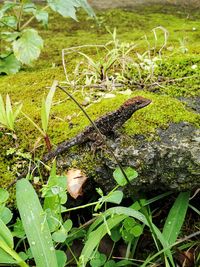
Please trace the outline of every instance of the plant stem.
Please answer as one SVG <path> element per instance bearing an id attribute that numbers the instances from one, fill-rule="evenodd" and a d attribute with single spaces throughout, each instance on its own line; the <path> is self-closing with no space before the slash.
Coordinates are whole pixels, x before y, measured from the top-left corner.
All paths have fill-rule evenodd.
<path id="1" fill-rule="evenodd" d="M 23 10 L 23 1 L 20 6 L 20 8 L 17 18 L 18 22 L 17 23 L 17 31 L 20 31 L 21 22 L 22 18 Z"/>
<path id="2" fill-rule="evenodd" d="M 35 17 L 35 15 L 33 15 L 28 21 L 23 24 L 20 30 L 21 30 L 21 31 L 29 25 Z M 45 6 L 45 7 L 41 9 L 43 11 L 47 9 L 48 7 L 49 9 L 49 5 Z"/>

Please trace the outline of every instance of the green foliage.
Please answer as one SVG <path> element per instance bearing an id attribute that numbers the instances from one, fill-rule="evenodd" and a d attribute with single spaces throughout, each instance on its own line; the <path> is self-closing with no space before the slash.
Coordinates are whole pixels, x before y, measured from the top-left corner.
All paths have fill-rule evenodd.
<path id="1" fill-rule="evenodd" d="M 63 245 L 72 246 L 74 240 L 82 238 L 86 235 L 86 240 L 79 259 L 74 258 L 78 267 L 85 267 L 89 262 L 91 267 L 110 266 L 125 266 L 134 264 L 133 258 L 138 257 L 134 254 L 138 244 L 138 240 L 143 233 L 144 227 L 150 228 L 152 237 L 158 249 L 158 253 L 146 258 L 142 266 L 147 266 L 149 262 L 156 258 L 160 261 L 160 254 L 163 254 L 166 264 L 175 266 L 173 261 L 171 248 L 179 235 L 185 216 L 188 205 L 189 193 L 185 192 L 179 194 L 167 217 L 163 230 L 163 235 L 152 221 L 152 214 L 149 208 L 149 204 L 153 203 L 170 194 L 159 195 L 154 198 L 149 200 L 141 199 L 135 202 L 129 207 L 118 206 L 122 199 L 123 195 L 116 187 L 105 197 L 100 189 L 97 189 L 101 197 L 97 202 L 85 204 L 84 207 L 95 206 L 95 210 L 99 202 L 98 210 L 108 202 L 118 205 L 100 212 L 96 218 L 88 228 L 84 230 L 75 228 L 71 219 L 64 219 L 66 213 L 73 209 L 76 210 L 84 206 L 67 209 L 62 205 L 67 202 L 66 193 L 66 177 L 56 176 L 56 166 L 54 162 L 48 182 L 43 186 L 42 193 L 44 200 L 44 209 L 42 209 L 38 196 L 30 183 L 25 179 L 18 181 L 16 191 L 17 205 L 21 219 L 17 219 L 13 226 L 13 232 L 5 225 L 11 220 L 7 220 L 6 224 L 0 219 L 0 263 L 7 264 L 16 264 L 20 266 L 27 267 L 25 260 L 34 259 L 38 266 L 53 266 L 64 267 L 67 263 L 67 258 L 65 253 L 62 249 Z M 98 247 L 102 239 L 106 234 L 110 235 L 114 243 L 121 242 L 123 239 L 127 245 L 126 260 L 114 260 L 107 256 L 98 251 Z M 29 246 L 25 246 L 24 250 L 18 253 L 14 246 L 14 237 L 24 241 L 26 236 Z M 4 208 L 9 196 L 6 190 L 0 189 L 0 211 Z M 58 249 L 54 250 L 55 243 Z"/>
<path id="2" fill-rule="evenodd" d="M 25 178 L 17 182 L 16 190 L 16 194 L 17 204 L 22 221 L 31 250 L 33 256 L 38 267 L 49 266 L 55 267 L 58 266 L 54 248 L 49 228 L 47 222 L 45 218 L 45 214 L 42 208 L 38 198 L 32 186 Z"/>
<path id="3" fill-rule="evenodd" d="M 14 127 L 15 121 L 17 117 L 21 110 L 22 106 L 22 104 L 18 105 L 17 109 L 14 111 L 13 111 L 10 98 L 8 94 L 6 96 L 6 101 L 5 105 L 2 97 L 0 93 L 0 124 L 2 127 L 6 127 L 8 129 L 12 131 L 14 131 Z"/>
<path id="4" fill-rule="evenodd" d="M 83 8 L 89 15 L 94 16 L 93 12 L 86 0 L 82 1 L 77 0 L 71 1 L 67 0 L 63 2 L 59 0 L 46 0 L 46 6 L 42 7 L 39 4 L 38 6 L 31 1 L 25 2 L 27 1 L 14 2 L 14 3 L 6 1 L 4 3 L 0 10 L 0 26 L 3 30 L 1 32 L 0 37 L 3 41 L 3 50 L 0 51 L 0 73 L 11 74 L 18 72 L 22 64 L 31 65 L 33 61 L 38 58 L 43 47 L 43 40 L 35 29 L 31 28 L 28 28 L 31 22 L 35 19 L 44 26 L 47 27 L 48 23 L 48 14 L 47 9 L 51 9 L 64 17 L 70 17 L 77 20 L 76 15 L 76 9 L 79 7 Z M 28 21 L 24 22 L 24 17 L 26 17 Z"/>
<path id="5" fill-rule="evenodd" d="M 45 101 L 43 98 L 42 104 L 41 115 L 42 127 L 43 131 L 46 135 L 47 132 L 47 129 L 49 120 L 50 110 L 52 105 L 53 97 L 55 93 L 56 89 L 57 81 L 55 81 L 49 91 L 48 95 L 47 96 Z"/>
<path id="6" fill-rule="evenodd" d="M 51 87 L 47 96 L 45 100 L 44 97 L 42 101 L 41 116 L 42 128 L 35 123 L 28 115 L 22 112 L 22 113 L 33 125 L 42 135 L 43 136 L 46 143 L 46 145 L 49 151 L 51 148 L 51 144 L 48 136 L 47 131 L 49 120 L 50 110 L 52 105 L 53 97 L 55 93 L 57 84 L 57 80 L 56 82 L 55 80 Z"/>
<path id="7" fill-rule="evenodd" d="M 188 207 L 189 202 L 190 192 L 183 192 L 181 193 L 180 193 L 176 199 L 176 200 L 170 211 L 166 220 L 165 223 L 163 230 L 163 234 L 169 245 L 174 244 L 172 243 L 176 242 L 178 236 L 179 236 L 185 217 Z"/>
<path id="8" fill-rule="evenodd" d="M 39 57 L 40 53 L 40 51 L 43 47 L 43 42 L 42 38 L 38 35 L 37 31 L 33 29 L 26 29 L 22 31 L 19 37 L 20 38 L 12 42 L 13 50 L 14 54 L 18 61 L 19 61 L 23 64 L 30 65 L 32 61 L 37 59 Z"/>
<path id="9" fill-rule="evenodd" d="M 121 169 L 118 167 L 114 170 L 113 176 L 115 180 L 118 184 L 118 185 L 123 186 L 127 184 L 127 181 L 122 173 Z M 136 178 L 137 178 L 138 174 L 137 171 L 130 167 L 128 167 L 124 169 L 125 173 L 127 176 L 127 177 L 130 182 Z"/>

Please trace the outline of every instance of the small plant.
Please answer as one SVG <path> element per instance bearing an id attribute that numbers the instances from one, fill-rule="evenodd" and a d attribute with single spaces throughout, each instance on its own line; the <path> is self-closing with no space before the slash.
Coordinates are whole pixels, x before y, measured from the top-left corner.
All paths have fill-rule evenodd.
<path id="1" fill-rule="evenodd" d="M 76 20 L 76 9 L 81 6 L 89 15 L 94 16 L 93 12 L 86 0 L 68 0 L 64 1 L 50 0 L 43 1 L 47 4 L 45 6 L 37 5 L 31 0 L 29 1 L 21 0 L 23 1 L 5 1 L 0 10 L 0 28 L 2 28 L 0 35 L 1 42 L 0 59 L 0 73 L 11 74 L 18 72 L 22 64 L 29 65 L 35 60 L 39 57 L 41 49 L 43 48 L 43 40 L 36 30 L 30 27 L 30 23 L 34 20 L 40 23 L 46 28 L 48 24 L 48 17 L 49 15 L 47 10 L 50 9 L 58 13 L 64 17 L 70 17 Z"/>
<path id="2" fill-rule="evenodd" d="M 150 80 L 150 83 L 154 82 L 158 79 L 154 73 L 156 68 L 158 68 L 159 64 L 162 60 L 162 51 L 166 46 L 169 34 L 167 30 L 161 26 L 153 29 L 152 31 L 155 39 L 154 46 L 151 46 L 146 36 L 144 37 L 147 44 L 147 50 L 141 55 L 136 49 L 139 45 L 136 43 L 121 43 L 117 38 L 116 29 L 112 32 L 108 31 L 112 37 L 111 41 L 103 45 L 86 45 L 68 48 L 62 50 L 62 58 L 63 66 L 66 78 L 66 82 L 70 85 L 77 86 L 81 85 L 87 87 L 114 89 L 119 87 L 123 87 L 124 84 L 143 86 L 144 87 Z M 73 80 L 71 80 L 68 71 L 68 66 L 69 62 L 67 57 L 72 53 L 80 55 L 80 61 L 75 68 Z M 160 30 L 164 36 L 164 40 L 160 48 L 157 43 L 158 40 L 157 31 Z M 91 50 L 96 50 L 95 57 L 90 56 Z M 87 53 L 87 49 L 90 49 Z M 77 79 L 74 77 L 80 77 Z"/>
<path id="3" fill-rule="evenodd" d="M 179 194 L 169 212 L 162 231 L 158 229 L 152 219 L 154 212 L 150 210 L 150 204 L 160 200 L 171 194 L 170 191 L 148 200 L 142 199 L 134 201 L 130 207 L 120 206 L 123 198 L 123 193 L 118 187 L 127 184 L 119 168 L 114 173 L 115 181 L 121 181 L 116 186 L 108 195 L 104 195 L 100 189 L 97 190 L 100 196 L 98 200 L 81 206 L 71 208 L 67 208 L 66 176 L 60 176 L 56 174 L 56 166 L 54 161 L 48 181 L 43 185 L 42 192 L 42 198 L 39 199 L 33 187 L 28 180 L 22 179 L 17 182 L 16 189 L 16 197 L 20 218 L 13 219 L 11 226 L 12 213 L 6 206 L 9 196 L 8 192 L 4 189 L 0 189 L 0 264 L 15 265 L 23 267 L 28 267 L 28 264 L 40 266 L 55 267 L 67 266 L 75 260 L 77 266 L 81 267 L 92 266 L 123 266 L 134 265 L 144 267 L 154 263 L 161 264 L 165 262 L 165 266 L 177 266 L 173 256 L 173 247 L 176 246 L 180 250 L 192 244 L 181 245 L 186 241 L 200 233 L 193 233 L 192 235 L 176 241 L 180 233 L 185 217 L 189 201 L 189 192 L 184 192 Z M 153 254 L 145 259 L 139 261 L 136 253 L 140 248 L 138 240 L 143 236 L 145 228 L 149 230 L 158 252 Z M 79 227 L 74 227 L 74 223 L 69 217 L 70 211 L 90 207 L 94 207 L 93 213 L 94 217 L 89 221 Z M 108 234 L 113 242 L 113 247 L 110 255 L 105 255 L 98 249 L 102 238 Z M 126 251 L 124 257 L 120 258 L 113 258 L 112 253 L 117 242 L 125 244 Z M 73 245 L 74 240 L 79 240 L 82 247 L 80 255 L 75 256 Z M 137 177 L 137 172 L 130 168 L 124 169 L 130 181 Z M 67 247 L 73 256 L 73 259 L 68 259 L 64 248 Z M 108 202 L 114 206 L 107 208 Z M 193 246 L 199 245 L 194 242 Z M 81 242 L 84 238 L 85 242 Z"/>
<path id="4" fill-rule="evenodd" d="M 55 80 L 51 87 L 47 96 L 45 100 L 43 97 L 42 103 L 41 114 L 41 118 L 42 128 L 35 123 L 28 115 L 23 112 L 22 113 L 35 127 L 41 134 L 43 136 L 48 150 L 50 151 L 51 147 L 51 143 L 49 137 L 47 133 L 48 125 L 49 121 L 50 111 L 52 105 L 53 97 L 55 93 L 57 84 L 57 80 L 56 82 Z"/>
<path id="5" fill-rule="evenodd" d="M 13 132 L 14 132 L 15 128 L 15 123 L 16 119 L 20 112 L 22 107 L 22 104 L 18 105 L 14 112 L 13 110 L 10 98 L 8 94 L 6 96 L 6 100 L 5 104 L 1 95 L 0 96 L 0 126 L 3 127 L 4 127 Z"/>

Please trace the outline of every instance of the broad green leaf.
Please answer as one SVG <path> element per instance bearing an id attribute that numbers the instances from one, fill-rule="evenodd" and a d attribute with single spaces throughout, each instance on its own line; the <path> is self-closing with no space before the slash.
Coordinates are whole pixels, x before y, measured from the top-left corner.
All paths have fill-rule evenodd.
<path id="1" fill-rule="evenodd" d="M 14 74 L 18 72 L 19 71 L 21 67 L 21 63 L 17 60 L 14 54 L 12 54 L 8 56 L 3 58 L 0 57 L 0 73 L 4 73 L 8 75 L 10 74 Z"/>
<path id="2" fill-rule="evenodd" d="M 179 234 L 184 221 L 188 206 L 189 202 L 190 193 L 188 192 L 181 192 L 178 196 L 173 205 L 169 213 L 163 228 L 163 235 L 168 243 L 169 245 L 173 244 L 176 240 Z"/>
<path id="3" fill-rule="evenodd" d="M 64 0 L 66 1 L 60 0 L 47 0 L 48 3 L 52 10 L 59 13 L 60 14 L 64 17 L 68 17 L 68 16 L 74 19 L 75 20 L 77 20 L 76 15 L 76 8 L 78 7 L 82 7 L 89 15 L 94 16 L 94 13 L 89 5 L 86 0 Z"/>
<path id="4" fill-rule="evenodd" d="M 55 242 L 59 242 L 61 243 L 65 241 L 68 235 L 68 232 L 71 230 L 72 226 L 72 221 L 68 219 L 61 227 L 59 230 L 53 233 L 52 237 Z"/>
<path id="5" fill-rule="evenodd" d="M 34 13 L 36 10 L 37 9 L 35 4 L 33 3 L 25 3 L 23 6 L 23 11 L 27 13 Z"/>
<path id="6" fill-rule="evenodd" d="M 12 233 L 13 236 L 15 237 L 15 236 L 19 238 L 23 238 L 25 236 L 25 232 L 23 227 L 22 222 L 18 217 L 17 220 L 14 225 L 14 231 Z"/>
<path id="7" fill-rule="evenodd" d="M 9 10 L 18 5 L 17 4 L 17 3 L 9 1 L 5 1 L 1 9 L 0 10 L 4 13 Z"/>
<path id="8" fill-rule="evenodd" d="M 13 214 L 10 209 L 6 208 L 8 207 L 2 207 L 4 208 L 0 209 L 0 219 L 6 224 L 10 222 L 13 216 Z"/>
<path id="9" fill-rule="evenodd" d="M 11 42 L 17 39 L 18 36 L 20 36 L 20 33 L 18 32 L 4 32 L 0 33 L 0 38 L 8 42 Z"/>
<path id="10" fill-rule="evenodd" d="M 91 259 L 90 262 L 91 267 L 99 267 L 104 266 L 105 263 L 107 258 L 105 257 L 107 256 L 101 253 L 97 252 L 96 253 L 94 257 L 94 258 Z"/>
<path id="11" fill-rule="evenodd" d="M 120 204 L 123 198 L 123 192 L 119 190 L 117 190 L 111 193 L 107 196 L 105 198 L 105 202 L 115 203 L 116 204 Z"/>
<path id="12" fill-rule="evenodd" d="M 138 224 L 134 226 L 131 232 L 131 235 L 132 233 L 135 237 L 139 237 L 143 232 L 143 228 L 142 225 Z"/>
<path id="13" fill-rule="evenodd" d="M 67 257 L 65 253 L 63 252 L 65 251 L 57 250 L 56 249 L 56 254 L 58 265 L 58 267 L 65 267 L 66 265 Z"/>
<path id="14" fill-rule="evenodd" d="M 48 25 L 48 12 L 47 12 L 43 10 L 38 10 L 35 12 L 35 16 L 38 22 L 42 22 L 43 25 L 46 26 Z"/>
<path id="15" fill-rule="evenodd" d="M 3 16 L 0 21 L 0 26 L 6 25 L 8 27 L 12 27 L 10 28 L 16 29 L 17 25 L 17 20 L 16 16 Z M 2 22 L 4 23 L 1 23 Z"/>
<path id="16" fill-rule="evenodd" d="M 8 191 L 2 188 L 0 188 L 0 205 L 3 203 L 5 203 L 9 197 L 9 195 Z"/>
<path id="17" fill-rule="evenodd" d="M 39 57 L 41 49 L 42 49 L 43 45 L 43 41 L 41 37 L 39 36 L 37 31 L 33 29 L 26 29 L 24 30 L 23 30 L 20 38 L 13 42 L 13 50 L 16 57 L 19 61 L 23 63 L 28 65 L 30 64 Z"/>
<path id="18" fill-rule="evenodd" d="M 52 238 L 55 242 L 62 243 L 66 240 L 67 236 L 67 233 L 66 232 L 63 228 L 58 230 L 52 234 Z"/>
<path id="19" fill-rule="evenodd" d="M 16 187 L 16 195 L 17 205 L 22 221 L 28 241 L 37 267 L 58 267 L 54 248 L 49 228 L 47 222 L 45 218 L 45 214 L 42 208 L 37 195 L 35 191 L 27 179 L 22 179 L 17 182 Z"/>
<path id="20" fill-rule="evenodd" d="M 115 180 L 118 184 L 118 185 L 123 186 L 127 184 L 127 181 L 122 172 L 120 168 L 118 166 L 118 169 L 117 167 L 113 173 L 113 176 Z M 129 181 L 131 181 L 136 178 L 137 178 L 138 174 L 137 171 L 136 171 L 132 168 L 130 167 L 126 167 L 128 168 L 124 168 L 124 171 Z"/>

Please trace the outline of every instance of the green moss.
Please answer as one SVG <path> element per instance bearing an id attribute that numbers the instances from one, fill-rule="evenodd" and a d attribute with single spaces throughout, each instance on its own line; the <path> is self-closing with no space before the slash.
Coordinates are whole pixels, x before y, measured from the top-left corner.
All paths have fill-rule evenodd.
<path id="1" fill-rule="evenodd" d="M 118 37 L 121 42 L 137 42 L 136 52 L 142 53 L 149 49 L 154 52 L 155 39 L 151 28 L 161 25 L 167 29 L 169 33 L 168 43 L 162 55 L 162 62 L 155 73 L 155 77 L 162 76 L 164 81 L 157 94 L 144 91 L 134 91 L 131 96 L 117 94 L 116 98 L 106 99 L 92 105 L 86 109 L 93 120 L 109 111 L 115 110 L 129 97 L 136 95 L 142 95 L 151 99 L 153 103 L 149 106 L 137 112 L 125 125 L 124 131 L 131 135 L 140 133 L 148 135 L 160 127 L 166 127 L 171 122 L 188 121 L 198 126 L 199 120 L 199 115 L 193 112 L 178 100 L 173 97 L 180 96 L 195 96 L 199 94 L 198 78 L 200 74 L 200 43 L 198 30 L 200 15 L 196 12 L 190 13 L 190 10 L 181 10 L 177 11 L 177 7 L 150 6 L 132 10 L 123 11 L 119 9 L 98 12 L 99 24 L 80 13 L 79 17 L 80 23 L 68 19 L 64 19 L 57 15 L 51 18 L 48 30 L 39 27 L 40 34 L 45 39 L 45 46 L 38 61 L 31 67 L 24 67 L 22 71 L 15 75 L 0 77 L 0 93 L 4 95 L 9 92 L 14 104 L 18 102 L 23 102 L 23 110 L 40 125 L 40 112 L 42 97 L 46 95 L 54 79 L 61 81 L 65 80 L 62 64 L 61 50 L 68 47 L 87 44 L 104 44 L 111 40 L 111 35 L 106 31 L 105 25 L 112 31 L 116 26 Z M 54 105 L 52 109 L 49 127 L 49 134 L 54 145 L 77 134 L 88 125 L 88 121 L 76 105 L 69 100 L 63 101 L 67 97 L 61 92 L 57 91 Z M 40 133 L 21 115 L 16 125 L 17 145 L 25 151 L 31 151 L 35 146 L 39 146 L 36 153 L 39 158 L 45 149 L 43 139 L 37 144 Z M 0 156 L 1 186 L 7 184 L 15 177 L 14 173 L 7 171 L 8 167 L 12 162 L 6 159 L 6 149 L 17 146 L 13 142 L 2 138 L 0 142 L 2 148 Z M 73 55 L 67 65 L 67 69 L 72 75 L 74 72 L 74 64 L 79 58 Z M 156 45 L 155 56 L 163 43 L 163 32 L 158 30 L 157 35 L 158 40 Z M 81 102 L 85 96 L 80 89 L 74 96 Z M 181 53 L 180 40 L 184 40 L 184 45 L 188 49 L 188 53 Z M 89 54 L 97 58 L 96 52 L 89 50 Z M 148 39 L 149 43 L 145 42 L 144 34 Z M 73 92 L 72 87 L 68 90 Z M 71 121 L 67 116 L 72 117 Z M 192 67 L 197 64 L 197 68 Z M 88 91 L 83 91 L 87 95 Z M 187 17 L 189 12 L 191 16 Z M 176 80 L 171 82 L 168 80 Z"/>

